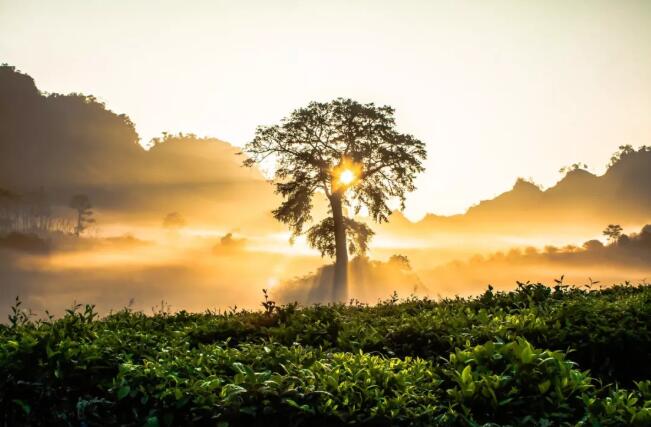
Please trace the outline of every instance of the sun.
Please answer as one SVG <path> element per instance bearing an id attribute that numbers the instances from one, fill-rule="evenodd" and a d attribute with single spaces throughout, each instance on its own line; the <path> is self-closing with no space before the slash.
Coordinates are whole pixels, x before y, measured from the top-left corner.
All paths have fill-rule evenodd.
<path id="1" fill-rule="evenodd" d="M 355 181 L 356 177 L 355 173 L 351 170 L 347 169 L 342 171 L 339 177 L 339 182 L 344 185 L 349 185 Z"/>
<path id="2" fill-rule="evenodd" d="M 349 159 L 342 159 L 338 166 L 334 167 L 331 172 L 332 174 L 332 185 L 334 190 L 339 191 L 344 191 L 356 184 L 362 179 L 362 165 Z"/>

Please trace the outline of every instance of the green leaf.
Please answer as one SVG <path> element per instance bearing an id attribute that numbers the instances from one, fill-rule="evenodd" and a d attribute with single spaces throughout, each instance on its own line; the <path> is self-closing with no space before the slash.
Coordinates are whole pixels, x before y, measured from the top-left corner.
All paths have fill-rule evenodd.
<path id="1" fill-rule="evenodd" d="M 527 343 L 526 342 L 520 354 L 520 358 L 523 363 L 529 363 L 533 360 L 534 356 L 531 346 Z"/>
<path id="2" fill-rule="evenodd" d="M 471 365 L 467 365 L 463 370 L 461 376 L 462 383 L 466 384 L 472 381 L 472 370 Z"/>
<path id="3" fill-rule="evenodd" d="M 119 388 L 116 393 L 118 400 L 120 400 L 126 397 L 130 392 L 131 391 L 130 386 L 126 385 Z"/>
<path id="4" fill-rule="evenodd" d="M 29 415 L 31 411 L 31 406 L 25 402 L 19 399 L 13 399 L 12 401 L 21 407 L 23 411 L 26 415 Z"/>
<path id="5" fill-rule="evenodd" d="M 541 394 L 543 394 L 547 392 L 550 387 L 551 383 L 550 380 L 547 380 L 542 383 L 538 384 L 538 388 Z"/>
<path id="6" fill-rule="evenodd" d="M 246 372 L 246 368 L 243 364 L 239 362 L 236 362 L 232 364 L 232 366 L 238 373 L 245 374 Z"/>
<path id="7" fill-rule="evenodd" d="M 241 406 L 239 410 L 240 412 L 248 415 L 255 416 L 257 412 L 257 410 L 255 406 Z"/>

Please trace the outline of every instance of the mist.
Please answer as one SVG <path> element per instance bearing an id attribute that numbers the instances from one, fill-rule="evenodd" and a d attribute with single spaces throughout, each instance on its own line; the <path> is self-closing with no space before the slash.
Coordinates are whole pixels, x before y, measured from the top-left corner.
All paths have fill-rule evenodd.
<path id="1" fill-rule="evenodd" d="M 59 315 L 75 303 L 94 303 L 102 314 L 125 307 L 147 311 L 163 306 L 189 311 L 259 309 L 264 289 L 279 303 L 327 303 L 333 300 L 328 285 L 333 281 L 333 259 L 310 247 L 303 235 L 292 241 L 289 229 L 272 215 L 281 200 L 263 167 L 242 167 L 245 157 L 239 148 L 217 138 L 197 136 L 191 133 L 164 133 L 143 146 L 128 115 L 114 113 L 91 95 L 42 94 L 31 77 L 7 65 L 0 69 L 0 279 L 0 314 L 7 313 L 17 296 L 40 317 L 47 311 Z M 500 289 L 512 289 L 518 280 L 552 284 L 563 275 L 564 282 L 579 285 L 599 281 L 599 286 L 649 278 L 651 259 L 644 224 L 651 222 L 651 148 L 620 146 L 602 176 L 594 175 L 578 164 L 563 170 L 556 185 L 545 189 L 530 180 L 517 178 L 512 188 L 470 207 L 464 214 L 449 216 L 429 214 L 419 221 L 410 221 L 397 208 L 381 225 L 374 222 L 365 210 L 345 212 L 374 231 L 367 252 L 353 259 L 348 267 L 350 300 L 371 304 L 390 297 L 474 295 L 490 284 Z M 621 224 L 629 238 L 605 246 L 602 231 L 607 224 Z M 76 195 L 88 200 L 88 222 L 79 230 L 79 213 L 69 202 Z M 315 219 L 328 213 L 327 197 L 316 193 L 312 207 Z"/>

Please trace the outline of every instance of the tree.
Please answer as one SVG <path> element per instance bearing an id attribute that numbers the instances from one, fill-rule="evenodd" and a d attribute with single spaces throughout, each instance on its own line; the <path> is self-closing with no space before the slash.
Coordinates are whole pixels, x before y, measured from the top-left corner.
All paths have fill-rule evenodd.
<path id="1" fill-rule="evenodd" d="M 388 265 L 395 267 L 396 267 L 401 270 L 411 270 L 411 265 L 409 260 L 407 256 L 399 254 L 393 254 L 395 255 L 391 255 L 388 261 Z"/>
<path id="2" fill-rule="evenodd" d="M 176 230 L 185 226 L 187 222 L 181 214 L 177 212 L 171 212 L 166 215 L 163 220 L 163 227 L 169 229 Z"/>
<path id="3" fill-rule="evenodd" d="M 614 224 L 609 224 L 606 228 L 602 233 L 605 237 L 606 236 L 611 243 L 615 242 L 622 234 L 623 229 L 620 225 Z"/>
<path id="4" fill-rule="evenodd" d="M 607 167 L 612 167 L 617 163 L 623 158 L 632 154 L 636 152 L 632 145 L 628 144 L 626 145 L 622 145 L 618 147 L 618 151 L 613 154 Z M 639 151 L 645 151 L 645 146 L 641 146 Z"/>
<path id="5" fill-rule="evenodd" d="M 574 171 L 579 170 L 587 170 L 588 166 L 586 163 L 577 162 L 572 164 L 571 165 L 560 168 L 559 173 L 562 174 L 567 174 Z"/>
<path id="6" fill-rule="evenodd" d="M 347 281 L 348 253 L 364 253 L 374 232 L 366 225 L 346 216 L 344 209 L 351 208 L 357 214 L 364 207 L 375 222 L 385 222 L 392 211 L 388 204 L 395 199 L 403 209 L 407 192 L 413 191 L 416 174 L 423 171 L 422 161 L 426 158 L 425 144 L 412 136 L 398 132 L 395 127 L 394 109 L 388 106 L 377 107 L 373 103 L 361 104 L 352 100 L 340 98 L 326 103 L 313 102 L 293 112 L 278 125 L 258 127 L 254 139 L 244 147 L 243 152 L 248 155 L 243 165 L 251 166 L 269 159 L 274 165 L 274 181 L 277 193 L 283 197 L 283 203 L 272 213 L 276 219 L 289 225 L 293 237 L 306 233 L 309 244 L 324 255 L 335 256 L 335 271 L 333 285 L 333 301 L 344 301 L 347 297 Z M 320 222 L 313 224 L 312 210 L 315 193 L 324 193 L 329 203 L 329 215 Z"/>
<path id="7" fill-rule="evenodd" d="M 601 241 L 594 239 L 587 241 L 583 243 L 583 248 L 587 251 L 595 251 L 603 249 L 604 247 L 603 243 Z"/>
<path id="8" fill-rule="evenodd" d="M 93 215 L 92 206 L 88 197 L 83 194 L 77 194 L 70 199 L 69 207 L 77 211 L 77 223 L 74 229 L 74 233 L 78 238 L 84 230 L 86 230 L 88 225 L 95 222 Z"/>
<path id="9" fill-rule="evenodd" d="M 7 232 L 11 231 L 15 221 L 15 207 L 18 196 L 11 192 L 0 187 L 0 232 Z"/>

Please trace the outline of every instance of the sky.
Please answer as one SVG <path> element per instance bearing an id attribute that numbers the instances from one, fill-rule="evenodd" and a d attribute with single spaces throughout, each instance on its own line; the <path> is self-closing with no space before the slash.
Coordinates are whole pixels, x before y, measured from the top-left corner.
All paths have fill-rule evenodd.
<path id="1" fill-rule="evenodd" d="M 429 156 L 415 192 L 408 197 L 406 214 L 415 220 L 427 213 L 454 214 L 511 188 L 517 177 L 530 178 L 547 188 L 560 179 L 559 168 L 575 162 L 585 162 L 594 173 L 602 174 L 611 154 L 622 144 L 651 145 L 651 1 L 466 1 L 353 1 L 196 1 L 0 0 L 0 60 L 32 76 L 42 91 L 63 93 L 78 92 L 95 95 L 115 112 L 127 114 L 134 122 L 143 144 L 164 131 L 214 136 L 239 146 L 251 140 L 257 126 L 276 123 L 293 110 L 313 100 L 325 101 L 341 96 L 395 107 L 399 130 L 413 134 L 427 144 Z"/>

